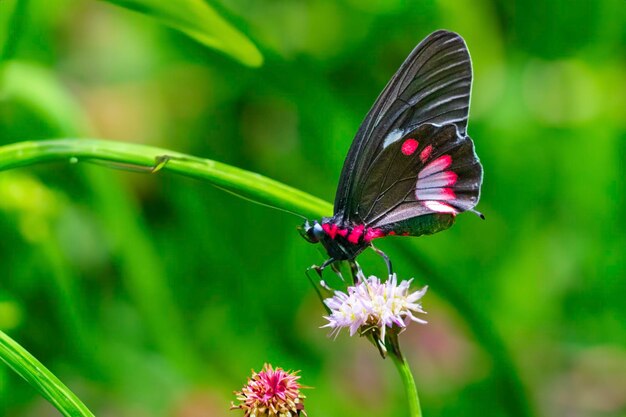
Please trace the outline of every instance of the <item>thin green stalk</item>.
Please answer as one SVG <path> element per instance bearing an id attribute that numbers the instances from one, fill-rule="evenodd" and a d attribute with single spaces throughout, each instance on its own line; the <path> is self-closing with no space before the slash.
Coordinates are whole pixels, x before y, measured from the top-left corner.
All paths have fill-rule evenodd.
<path id="1" fill-rule="evenodd" d="M 317 217 L 331 214 L 332 206 L 328 203 L 299 190 L 258 174 L 215 161 L 196 157 L 150 146 L 93 139 L 60 139 L 54 140 L 22 142 L 0 147 L 0 171 L 43 162 L 62 160 L 74 163 L 79 162 L 102 162 L 122 168 L 132 169 L 143 168 L 148 171 L 158 165 L 161 157 L 169 158 L 159 171 L 169 171 L 208 181 L 218 187 L 259 203 L 306 216 Z"/>
<path id="2" fill-rule="evenodd" d="M 389 352 L 389 357 L 391 357 L 401 377 L 405 390 L 409 404 L 410 416 L 413 417 L 421 417 L 422 414 L 417 389 L 415 382 L 406 358 L 398 351 L 392 348 Z"/>
<path id="3" fill-rule="evenodd" d="M 20 345 L 0 330 L 0 359 L 23 378 L 66 417 L 94 417 L 87 407 L 56 377 L 42 364 Z"/>

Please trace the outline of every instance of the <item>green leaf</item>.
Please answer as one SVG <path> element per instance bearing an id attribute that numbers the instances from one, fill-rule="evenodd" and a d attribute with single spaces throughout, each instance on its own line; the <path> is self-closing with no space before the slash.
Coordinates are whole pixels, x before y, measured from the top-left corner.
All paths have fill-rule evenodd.
<path id="1" fill-rule="evenodd" d="M 66 417 L 79 417 L 83 416 L 92 417 L 94 416 L 86 406 L 55 376 L 41 363 L 20 345 L 0 330 L 0 359 L 23 378 L 31 385 L 58 410 Z"/>
<path id="2" fill-rule="evenodd" d="M 212 48 L 219 50 L 246 65 L 252 67 L 259 67 L 263 62 L 263 56 L 254 44 L 243 34 L 222 17 L 213 7 L 201 0 L 104 0 L 112 3 L 133 10 L 151 17 L 170 27 L 181 31 L 201 43 Z"/>

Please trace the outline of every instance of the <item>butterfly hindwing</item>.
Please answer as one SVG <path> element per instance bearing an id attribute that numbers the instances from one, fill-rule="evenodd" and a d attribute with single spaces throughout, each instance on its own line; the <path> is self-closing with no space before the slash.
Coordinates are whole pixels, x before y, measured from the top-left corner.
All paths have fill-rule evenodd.
<path id="1" fill-rule="evenodd" d="M 439 126 L 425 124 L 386 145 L 369 168 L 364 184 L 359 193 L 354 196 L 357 202 L 356 214 L 359 222 L 374 227 L 384 227 L 416 217 L 432 214 L 442 214 L 451 217 L 462 211 L 470 210 L 477 204 L 482 180 L 482 168 L 474 151 L 473 143 L 468 136 L 460 136 L 454 124 Z M 424 224 L 411 228 L 420 234 L 429 233 Z M 408 231 L 398 229 L 402 234 Z M 438 224 L 433 224 L 432 228 L 437 228 Z M 445 218 L 437 215 L 438 219 Z"/>

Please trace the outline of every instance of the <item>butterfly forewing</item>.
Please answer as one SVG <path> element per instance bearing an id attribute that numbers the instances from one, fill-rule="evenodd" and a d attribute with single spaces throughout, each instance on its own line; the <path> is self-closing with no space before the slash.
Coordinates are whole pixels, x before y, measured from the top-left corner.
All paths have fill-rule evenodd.
<path id="1" fill-rule="evenodd" d="M 473 143 L 466 133 L 471 83 L 471 61 L 464 41 L 459 35 L 443 30 L 430 35 L 416 47 L 380 95 L 358 132 L 346 159 L 335 201 L 335 218 L 339 221 L 384 228 L 413 235 L 429 233 L 448 227 L 457 213 L 471 209 L 477 204 L 482 180 L 482 168 L 474 151 Z M 410 220 L 422 216 L 422 220 Z"/>

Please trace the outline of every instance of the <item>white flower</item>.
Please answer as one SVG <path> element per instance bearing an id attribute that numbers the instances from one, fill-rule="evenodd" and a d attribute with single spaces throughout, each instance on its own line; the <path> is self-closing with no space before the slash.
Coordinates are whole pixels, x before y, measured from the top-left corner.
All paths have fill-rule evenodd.
<path id="1" fill-rule="evenodd" d="M 380 340 L 384 342 L 387 327 L 392 328 L 396 326 L 402 331 L 410 321 L 422 323 L 427 323 L 426 321 L 416 317 L 414 313 L 425 313 L 418 301 L 423 297 L 427 290 L 427 286 L 415 292 L 410 292 L 410 284 L 414 280 L 402 281 L 398 285 L 396 274 L 392 274 L 384 283 L 374 276 L 366 278 L 361 274 L 357 284 L 347 288 L 347 293 L 336 291 L 334 296 L 323 301 L 331 311 L 331 315 L 323 317 L 329 322 L 324 326 L 332 329 L 330 334 L 336 336 L 342 328 L 349 328 L 351 337 L 361 328 L 365 331 L 374 327 L 380 329 Z"/>

